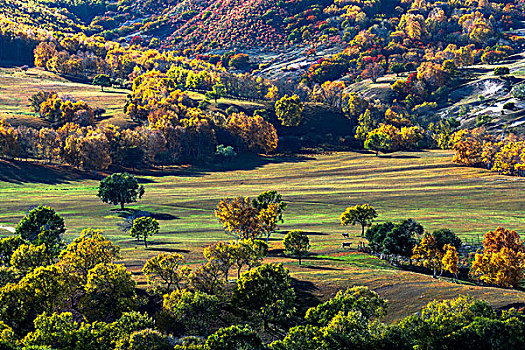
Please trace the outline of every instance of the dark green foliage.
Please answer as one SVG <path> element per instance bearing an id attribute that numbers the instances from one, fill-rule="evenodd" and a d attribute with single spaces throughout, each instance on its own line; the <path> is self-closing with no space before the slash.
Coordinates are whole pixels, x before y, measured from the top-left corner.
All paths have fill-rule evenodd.
<path id="1" fill-rule="evenodd" d="M 125 167 L 131 168 L 133 169 L 137 168 L 141 168 L 144 164 L 145 155 L 144 150 L 137 146 L 130 146 L 132 147 L 127 147 L 122 150 L 122 157 L 121 164 Z"/>
<path id="2" fill-rule="evenodd" d="M 499 76 L 506 75 L 510 73 L 509 67 L 501 66 L 499 67 L 494 68 L 494 75 Z"/>
<path id="3" fill-rule="evenodd" d="M 98 191 L 98 197 L 100 197 L 103 202 L 115 205 L 120 204 L 122 210 L 125 204 L 135 202 L 143 196 L 144 192 L 144 187 L 140 185 L 134 176 L 127 173 L 116 173 L 103 179 L 100 183 Z"/>
<path id="4" fill-rule="evenodd" d="M 439 249 L 443 250 L 445 245 L 445 244 L 449 244 L 453 245 L 456 249 L 457 250 L 462 247 L 462 242 L 460 238 L 452 231 L 449 229 L 440 229 L 433 232 L 432 235 L 436 240 L 438 245 Z"/>
<path id="5" fill-rule="evenodd" d="M 390 222 L 384 222 L 386 223 L 375 224 L 368 229 L 367 230 L 365 236 L 368 241 L 369 241 L 369 245 L 373 252 L 378 252 L 378 253 L 382 252 L 383 248 L 383 242 L 387 235 L 394 227 L 394 223 Z"/>
<path id="6" fill-rule="evenodd" d="M 383 242 L 384 253 L 391 255 L 398 255 L 404 257 L 409 257 L 412 255 L 412 251 L 417 242 L 416 236 L 417 237 L 421 236 L 424 232 L 423 227 L 412 219 L 407 219 L 395 225 L 393 229 L 389 232 L 387 234 Z"/>
<path id="7" fill-rule="evenodd" d="M 96 86 L 100 86 L 101 87 L 101 91 L 103 91 L 104 87 L 111 87 L 112 84 L 109 76 L 105 74 L 99 74 L 94 77 L 92 84 Z"/>
<path id="8" fill-rule="evenodd" d="M 19 223 L 16 227 L 15 232 L 18 235 L 23 239 L 35 245 L 45 244 L 51 257 L 57 257 L 63 244 L 62 237 L 66 230 L 63 219 L 60 215 L 56 213 L 54 209 L 46 206 L 39 205 L 39 206 L 29 211 Z"/>
<path id="9" fill-rule="evenodd" d="M 138 331 L 131 334 L 127 346 L 118 348 L 124 350 L 168 350 L 172 348 L 169 343 L 168 339 L 158 331 L 151 329 L 146 329 Z"/>
<path id="10" fill-rule="evenodd" d="M 276 323 L 282 322 L 293 314 L 294 310 L 295 294 L 294 290 L 291 286 L 291 280 L 288 271 L 280 264 L 264 264 L 256 268 L 243 273 L 237 281 L 237 284 L 233 291 L 232 302 L 244 313 L 256 317 L 266 328 L 269 322 Z"/>
<path id="11" fill-rule="evenodd" d="M 309 251 L 310 247 L 309 237 L 300 230 L 292 230 L 286 235 L 283 240 L 283 245 L 287 253 L 291 254 L 297 257 L 300 265 L 301 263 L 302 257 L 307 256 Z"/>

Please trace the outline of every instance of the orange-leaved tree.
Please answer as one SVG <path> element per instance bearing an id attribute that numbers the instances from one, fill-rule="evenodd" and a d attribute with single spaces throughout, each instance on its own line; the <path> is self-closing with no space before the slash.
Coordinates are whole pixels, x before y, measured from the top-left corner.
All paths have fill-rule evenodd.
<path id="1" fill-rule="evenodd" d="M 525 247 L 518 234 L 514 231 L 499 227 L 494 231 L 490 231 L 485 234 L 483 242 L 483 252 L 475 254 L 475 259 L 471 267 L 470 273 L 472 277 L 486 283 L 504 287 L 515 287 L 524 276 L 525 266 Z"/>

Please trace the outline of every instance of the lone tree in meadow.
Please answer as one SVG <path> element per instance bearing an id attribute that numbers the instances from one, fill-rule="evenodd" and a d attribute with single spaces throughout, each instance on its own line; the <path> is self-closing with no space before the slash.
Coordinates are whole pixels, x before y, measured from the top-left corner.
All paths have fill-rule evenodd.
<path id="1" fill-rule="evenodd" d="M 358 204 L 353 207 L 349 207 L 342 213 L 340 218 L 342 226 L 346 226 L 350 224 L 354 225 L 358 223 L 361 225 L 362 229 L 361 237 L 363 237 L 365 232 L 365 228 L 371 225 L 373 221 L 378 215 L 375 208 L 368 204 L 364 204 L 360 205 Z"/>
<path id="2" fill-rule="evenodd" d="M 134 220 L 133 225 L 130 231 L 130 235 L 138 240 L 143 239 L 146 249 L 147 247 L 147 238 L 155 234 L 158 234 L 159 230 L 159 225 L 156 219 L 151 217 L 141 217 Z"/>
<path id="3" fill-rule="evenodd" d="M 309 237 L 304 234 L 302 230 L 292 230 L 286 235 L 283 240 L 283 244 L 285 248 L 288 253 L 297 257 L 300 265 L 301 265 L 302 256 L 303 257 L 307 256 L 309 251 L 310 247 Z"/>
<path id="4" fill-rule="evenodd" d="M 103 202 L 115 205 L 120 204 L 122 210 L 125 210 L 124 204 L 135 202 L 142 197 L 145 191 L 143 186 L 139 184 L 135 177 L 127 173 L 116 173 L 107 177 L 100 182 L 98 190 L 98 197 L 100 197 Z"/>
<path id="5" fill-rule="evenodd" d="M 275 109 L 277 117 L 281 122 L 283 126 L 288 126 L 290 127 L 299 125 L 303 118 L 302 113 L 304 109 L 304 106 L 300 99 L 297 95 L 293 95 L 291 98 L 286 95 L 284 97 L 277 101 L 275 105 Z"/>
<path id="6" fill-rule="evenodd" d="M 111 81 L 109 76 L 105 74 L 99 74 L 94 77 L 92 84 L 96 86 L 100 86 L 101 87 L 101 91 L 103 91 L 104 87 L 111 87 Z"/>

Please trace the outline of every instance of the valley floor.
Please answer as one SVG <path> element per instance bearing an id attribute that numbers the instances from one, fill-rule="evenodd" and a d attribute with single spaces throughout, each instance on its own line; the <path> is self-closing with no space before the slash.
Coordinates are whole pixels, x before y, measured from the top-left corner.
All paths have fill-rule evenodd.
<path id="1" fill-rule="evenodd" d="M 269 189 L 278 190 L 289 204 L 280 231 L 272 235 L 269 261 L 283 262 L 296 278 L 305 298 L 328 299 L 339 289 L 355 285 L 367 285 L 390 301 L 387 320 L 396 320 L 418 310 L 433 299 L 446 299 L 465 293 L 489 301 L 496 307 L 525 302 L 525 292 L 452 283 L 447 279 L 435 280 L 430 276 L 399 270 L 372 256 L 340 248 L 343 241 L 341 233 L 350 231 L 350 240 L 355 248 L 359 240 L 360 227 L 341 227 L 338 216 L 348 206 L 358 203 L 369 203 L 378 209 L 378 222 L 413 218 L 430 231 L 445 227 L 457 232 L 464 240 L 478 242 L 484 233 L 501 225 L 525 234 L 525 178 L 498 176 L 486 170 L 456 166 L 451 161 L 452 154 L 448 151 L 400 152 L 379 157 L 365 153 L 344 152 L 327 155 L 313 155 L 240 159 L 229 165 L 233 170 L 214 170 L 191 167 L 178 167 L 148 171 L 137 174 L 146 189 L 145 197 L 139 202 L 128 206 L 129 210 L 124 214 L 101 202 L 96 195 L 98 182 L 103 174 L 94 175 L 24 162 L 0 162 L 0 232 L 10 234 L 6 229 L 15 226 L 29 207 L 40 204 L 52 206 L 64 217 L 68 228 L 66 239 L 71 240 L 85 227 L 101 228 L 113 240 L 122 247 L 123 262 L 134 271 L 138 280 L 144 282 L 140 270 L 145 260 L 163 251 L 183 253 L 191 264 L 201 264 L 203 247 L 214 241 L 234 239 L 224 233 L 214 215 L 215 204 L 223 197 L 252 196 Z M 135 210 L 149 211 L 160 221 L 161 233 L 151 238 L 148 249 L 135 241 L 118 225 L 124 222 L 124 216 Z M 282 255 L 282 231 L 301 228 L 310 235 L 312 255 L 299 267 L 296 261 Z"/>

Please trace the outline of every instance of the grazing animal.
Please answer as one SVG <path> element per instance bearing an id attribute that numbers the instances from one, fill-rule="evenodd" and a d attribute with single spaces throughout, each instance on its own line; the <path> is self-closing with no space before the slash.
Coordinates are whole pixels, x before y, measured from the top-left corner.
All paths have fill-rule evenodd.
<path id="1" fill-rule="evenodd" d="M 350 242 L 343 242 L 341 247 L 343 248 L 347 247 L 350 248 L 352 243 Z"/>
<path id="2" fill-rule="evenodd" d="M 349 234 L 347 233 L 342 233 L 342 236 L 346 238 L 349 238 Z"/>

